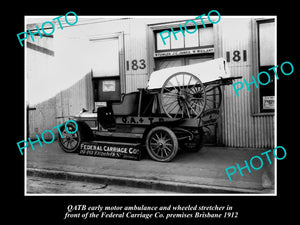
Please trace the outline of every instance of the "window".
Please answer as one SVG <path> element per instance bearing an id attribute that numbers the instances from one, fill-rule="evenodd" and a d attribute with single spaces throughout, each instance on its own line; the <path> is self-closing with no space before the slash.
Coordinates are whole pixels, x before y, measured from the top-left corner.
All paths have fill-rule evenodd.
<path id="1" fill-rule="evenodd" d="M 198 47 L 199 45 L 199 33 L 197 32 L 195 32 L 191 34 L 189 33 L 185 36 L 185 46 L 186 48 L 193 47 Z M 195 30 L 193 29 L 188 29 L 189 32 L 192 32 Z"/>
<path id="2" fill-rule="evenodd" d="M 213 45 L 213 27 L 211 26 L 212 27 L 208 27 L 204 29 L 203 27 L 203 29 L 199 29 L 199 34 L 200 46 L 208 46 Z"/>
<path id="3" fill-rule="evenodd" d="M 93 40 L 90 42 L 90 46 L 89 57 L 91 68 L 93 71 L 93 76 L 96 77 L 116 76 L 120 76 L 119 69 L 119 46 L 118 42 L 119 42 L 118 38 L 110 38 L 108 39 L 99 39 Z"/>
<path id="4" fill-rule="evenodd" d="M 160 35 L 160 32 L 165 31 L 166 29 L 162 30 L 159 30 L 155 31 L 156 47 L 155 51 L 166 51 L 191 48 L 212 47 L 213 45 L 213 26 L 209 24 L 207 24 L 205 29 L 202 25 L 197 26 L 197 31 L 193 33 L 189 33 L 185 31 L 184 27 L 182 26 L 185 36 L 180 32 L 176 33 L 177 41 L 175 38 L 171 30 L 172 29 L 167 29 L 170 32 L 170 37 L 163 40 L 166 42 L 165 46 Z M 194 25 L 193 27 L 187 27 L 187 31 L 193 32 L 195 29 Z M 174 32 L 180 31 L 178 27 L 177 29 L 175 24 L 173 28 Z M 168 32 L 161 34 L 166 37 L 167 33 Z"/>
<path id="5" fill-rule="evenodd" d="M 259 112 L 274 112 L 275 100 L 275 89 L 274 72 L 267 70 L 275 65 L 275 23 L 273 18 L 269 20 L 265 20 L 257 21 L 258 49 L 258 72 L 266 71 L 270 74 L 271 80 L 267 85 L 259 85 Z M 261 76 L 260 79 L 262 83 L 268 83 L 268 76 Z"/>

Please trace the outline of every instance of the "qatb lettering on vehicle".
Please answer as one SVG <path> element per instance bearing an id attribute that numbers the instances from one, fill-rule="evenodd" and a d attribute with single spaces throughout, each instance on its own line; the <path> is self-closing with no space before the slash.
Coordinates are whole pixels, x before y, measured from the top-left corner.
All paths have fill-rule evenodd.
<path id="1" fill-rule="evenodd" d="M 212 24 L 216 24 L 221 20 L 221 16 L 219 12 L 216 10 L 211 10 L 207 15 L 207 17 L 208 21 Z M 187 33 L 192 34 L 196 32 L 198 28 L 197 27 L 197 22 L 193 20 L 187 20 L 184 25 L 184 28 Z M 166 45 L 165 39 L 169 38 L 171 33 L 170 32 L 169 30 L 165 30 L 159 33 L 164 45 Z M 182 28 L 181 24 L 179 24 L 179 31 L 174 31 L 174 30 L 172 27 L 171 30 L 176 41 L 177 39 L 176 33 L 177 35 L 180 31 L 185 38 L 185 33 L 183 29 Z M 206 16 L 206 14 L 202 14 L 202 15 L 196 17 L 195 19 L 200 19 L 202 24 L 203 28 L 206 28 L 206 26 L 204 22 L 202 17 Z M 210 16 L 213 12 L 217 14 L 218 15 L 218 19 L 215 21 L 211 20 Z M 190 24 L 192 23 L 195 27 L 193 31 L 187 29 L 187 27 L 190 22 Z M 164 33 L 168 33 L 167 34 L 166 36 L 161 35 Z"/>
<path id="2" fill-rule="evenodd" d="M 248 165 L 248 163 L 246 159 L 244 162 L 245 162 L 245 166 L 241 167 L 240 168 L 240 164 L 236 163 L 236 167 L 234 166 L 227 167 L 225 170 L 228 177 L 229 181 L 231 181 L 231 175 L 235 174 L 237 170 L 238 169 L 240 173 L 241 176 L 244 176 L 242 170 L 247 169 L 250 174 L 251 172 L 251 170 L 249 166 L 249 163 L 252 169 L 256 170 L 260 170 L 263 166 L 263 160 L 260 156 L 256 155 L 257 156 L 253 156 L 250 160 Z M 287 153 L 285 148 L 281 146 L 277 146 L 277 147 L 273 149 L 273 154 L 275 158 L 279 160 L 283 160 L 286 157 Z M 270 165 L 272 164 L 272 160 L 271 162 L 270 158 L 268 154 L 272 151 L 271 149 L 261 153 L 262 157 L 264 154 L 267 158 Z M 283 150 L 284 154 L 282 157 L 278 157 L 277 150 L 279 148 Z M 260 165 L 258 166 L 254 166 L 253 163 L 254 160 L 259 161 Z M 229 170 L 233 170 L 230 172 L 229 174 Z M 236 168 L 237 166 L 237 169 Z"/>
<path id="3" fill-rule="evenodd" d="M 41 135 L 41 137 L 42 141 L 46 144 L 52 144 L 55 139 L 55 134 L 50 130 L 45 130 Z M 78 128 L 76 121 L 72 120 L 68 120 L 65 124 L 65 129 L 69 134 L 73 134 L 77 132 Z M 22 150 L 28 146 L 28 142 L 25 140 L 23 140 L 16 143 L 19 149 L 21 155 L 23 155 L 23 151 Z M 36 134 L 36 136 L 37 140 L 33 141 L 28 137 L 28 140 L 32 148 L 32 150 L 35 150 L 33 144 L 38 142 L 42 148 L 43 145 L 38 134 Z M 70 123 L 70 122 L 74 124 L 75 124 L 76 128 L 74 131 L 70 131 L 68 128 L 67 124 Z M 63 126 L 63 124 L 60 124 L 52 128 L 53 130 L 57 128 L 58 132 L 63 139 L 63 136 L 59 127 Z M 50 141 L 46 141 L 44 136 L 47 132 L 51 134 L 52 138 Z M 22 142 L 25 145 L 22 147 L 20 146 Z"/>
<path id="4" fill-rule="evenodd" d="M 43 35 L 40 30 L 40 29 L 37 25 L 36 27 L 37 31 L 32 33 L 30 29 L 28 29 L 28 32 L 22 32 L 18 33 L 17 36 L 18 39 L 21 46 L 23 47 L 23 45 L 22 41 L 26 40 L 28 38 L 28 34 L 29 33 L 30 36 L 32 41 L 35 42 L 34 37 L 34 35 L 39 35 L 41 39 L 42 38 L 44 33 L 44 35 L 48 36 L 53 34 L 55 30 L 55 25 L 50 21 L 45 21 L 41 26 L 41 31 L 42 29 Z M 76 24 L 78 21 L 78 17 L 76 13 L 72 11 L 69 11 L 69 12 L 65 14 L 65 22 L 69 25 L 71 26 Z M 60 18 L 64 16 L 60 16 L 53 19 L 51 20 L 53 21 L 57 20 L 62 31 L 63 29 L 63 28 Z M 53 30 L 49 33 L 45 31 L 45 26 L 46 24 L 50 24 L 52 29 Z M 68 20 L 68 16 L 69 14 L 73 14 L 75 17 L 75 22 L 72 22 L 72 23 Z M 19 37 L 22 35 L 24 35 L 23 39 Z"/>

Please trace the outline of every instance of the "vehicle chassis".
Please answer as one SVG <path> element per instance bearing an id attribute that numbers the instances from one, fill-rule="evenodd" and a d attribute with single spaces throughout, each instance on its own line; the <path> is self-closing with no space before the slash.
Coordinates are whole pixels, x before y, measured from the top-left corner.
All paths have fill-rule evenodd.
<path id="1" fill-rule="evenodd" d="M 181 76 L 175 74 L 171 76 L 174 80 L 183 79 L 183 85 L 178 85 L 170 86 L 170 80 L 165 82 L 162 88 L 149 90 L 145 89 L 140 89 L 136 92 L 129 93 L 124 95 L 121 103 L 113 103 L 107 102 L 106 106 L 99 107 L 96 112 L 87 112 L 84 110 L 76 116 L 72 117 L 78 124 L 78 130 L 75 134 L 70 134 L 64 130 L 65 126 L 60 127 L 64 138 L 58 137 L 59 143 L 63 150 L 67 152 L 74 152 L 80 150 L 80 143 L 85 142 L 92 142 L 98 140 L 116 142 L 124 142 L 139 143 L 146 148 L 149 155 L 153 160 L 164 162 L 171 161 L 176 155 L 179 149 L 190 151 L 199 151 L 203 145 L 204 133 L 205 128 L 218 122 L 219 110 L 222 99 L 222 86 L 232 84 L 233 80 L 241 77 L 221 78 L 217 80 L 202 84 L 201 80 L 195 80 L 194 84 L 190 84 L 192 79 L 197 79 L 193 74 L 187 73 L 181 73 Z M 132 96 L 136 96 L 136 101 L 130 102 L 126 101 Z M 75 130 L 75 125 L 69 122 L 68 129 Z M 136 108 L 128 113 L 124 112 L 127 108 Z M 173 108 L 172 112 L 169 108 Z"/>

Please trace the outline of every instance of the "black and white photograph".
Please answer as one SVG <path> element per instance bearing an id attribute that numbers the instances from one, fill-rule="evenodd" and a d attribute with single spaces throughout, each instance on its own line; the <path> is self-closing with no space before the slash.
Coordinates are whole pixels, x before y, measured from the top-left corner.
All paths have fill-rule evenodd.
<path id="1" fill-rule="evenodd" d="M 72 12 L 60 18 L 59 22 L 50 17 L 26 17 L 27 27 L 34 34 L 25 40 L 26 71 L 27 135 L 31 141 L 27 140 L 26 160 L 27 180 L 25 189 L 27 194 L 120 194 L 124 193 L 159 194 L 203 194 L 208 193 L 275 194 L 275 163 L 273 153 L 268 157 L 260 155 L 267 150 L 275 148 L 274 130 L 275 126 L 276 96 L 274 75 L 267 70 L 276 65 L 276 17 L 222 16 L 217 12 L 212 12 L 209 17 L 197 18 L 180 16 L 168 17 L 150 16 L 120 17 L 78 16 Z M 263 71 L 268 71 L 258 77 L 252 75 Z M 43 27 L 44 32 L 38 31 L 36 27 Z"/>
<path id="2" fill-rule="evenodd" d="M 297 96 L 284 90 L 283 85 L 295 84 L 296 68 L 296 58 L 290 55 L 282 55 L 282 48 L 292 50 L 280 38 L 284 29 L 279 13 L 254 13 L 231 15 L 214 6 L 209 10 L 199 9 L 199 14 L 157 15 L 114 14 L 110 15 L 83 13 L 71 7 L 67 11 L 59 10 L 55 13 L 24 13 L 15 36 L 19 56 L 18 63 L 24 65 L 17 79 L 24 80 L 23 84 L 18 84 L 18 95 L 23 95 L 17 111 L 23 111 L 23 135 L 17 135 L 14 152 L 22 164 L 18 164 L 18 196 L 22 198 L 22 207 L 30 203 L 31 207 L 39 207 L 38 212 L 53 210 L 50 220 L 58 224 L 102 224 L 126 221 L 130 224 L 151 223 L 216 224 L 223 223 L 241 224 L 249 218 L 265 216 L 264 209 L 273 210 L 286 193 L 286 187 L 292 186 L 284 181 L 295 179 L 287 176 L 287 167 L 295 156 L 290 143 L 292 136 L 285 140 L 279 133 L 294 132 L 285 128 L 297 125 L 288 118 L 284 118 L 282 111 L 295 109 Z"/>

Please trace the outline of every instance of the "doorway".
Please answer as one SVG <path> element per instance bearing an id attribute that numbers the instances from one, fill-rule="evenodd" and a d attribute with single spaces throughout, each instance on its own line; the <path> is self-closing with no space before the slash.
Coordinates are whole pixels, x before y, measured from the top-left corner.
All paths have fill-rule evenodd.
<path id="1" fill-rule="evenodd" d="M 123 34 L 122 32 L 107 35 L 103 35 L 91 38 L 89 44 L 89 60 L 92 72 L 93 91 L 94 101 L 94 108 L 96 111 L 99 106 L 106 105 L 107 102 L 117 102 L 121 100 L 121 93 L 124 93 L 125 89 L 124 57 Z"/>

